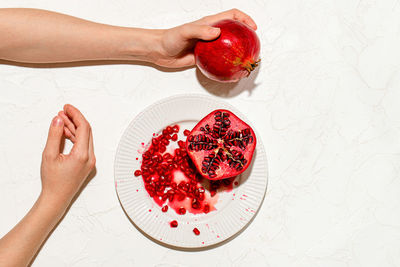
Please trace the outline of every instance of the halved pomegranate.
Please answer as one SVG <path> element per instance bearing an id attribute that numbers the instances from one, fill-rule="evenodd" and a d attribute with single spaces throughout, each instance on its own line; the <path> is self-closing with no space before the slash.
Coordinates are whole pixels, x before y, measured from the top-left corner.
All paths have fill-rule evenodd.
<path id="1" fill-rule="evenodd" d="M 193 129 L 187 137 L 186 145 L 186 149 L 195 166 L 202 176 L 211 180 L 217 180 L 236 176 L 243 172 L 247 169 L 251 162 L 256 145 L 256 137 L 252 128 L 230 111 L 220 109 L 212 112 L 202 119 Z"/>

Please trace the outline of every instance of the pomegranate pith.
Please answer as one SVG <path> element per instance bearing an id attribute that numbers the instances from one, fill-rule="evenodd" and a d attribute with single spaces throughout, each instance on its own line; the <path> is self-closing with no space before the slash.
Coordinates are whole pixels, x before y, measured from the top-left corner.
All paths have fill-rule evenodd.
<path id="1" fill-rule="evenodd" d="M 251 72 L 259 65 L 260 42 L 258 37 L 254 30 L 239 21 L 227 19 L 214 24 L 211 26 L 220 28 L 221 32 L 219 37 L 212 41 L 198 41 L 195 47 L 194 52 L 197 65 L 204 75 L 211 79 L 222 82 L 235 82 L 244 77 L 249 76 Z"/>
<path id="2" fill-rule="evenodd" d="M 201 120 L 193 129 L 187 137 L 186 148 L 189 156 L 192 160 L 197 169 L 203 177 L 213 180 L 217 180 L 236 176 L 245 171 L 251 163 L 252 158 L 256 145 L 256 137 L 252 128 L 230 111 L 221 109 L 213 111 Z M 211 196 L 216 193 L 211 187 Z M 227 182 L 229 184 L 233 181 Z"/>

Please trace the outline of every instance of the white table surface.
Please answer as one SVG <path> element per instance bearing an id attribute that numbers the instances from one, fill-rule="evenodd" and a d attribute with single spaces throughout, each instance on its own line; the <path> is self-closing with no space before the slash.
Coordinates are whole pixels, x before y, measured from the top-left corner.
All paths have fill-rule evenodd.
<path id="1" fill-rule="evenodd" d="M 1 7 L 32 7 L 53 10 L 104 23 L 128 26 L 161 28 L 173 26 L 233 7 L 239 8 L 251 15 L 258 24 L 262 48 L 262 63 L 257 73 L 233 88 L 208 82 L 194 68 L 183 71 L 164 71 L 148 66 L 126 64 L 53 68 L 34 68 L 0 64 L 0 237 L 13 227 L 30 209 L 40 190 L 39 166 L 50 120 L 65 103 L 72 103 L 81 109 L 93 126 L 97 160 L 97 175 L 88 185 L 42 249 L 33 266 L 324 266 L 400 266 L 400 2 L 391 0 L 373 1 L 344 0 L 334 1 L 309 0 L 205 1 L 120 1 L 65 1 L 1 0 Z M 185 252 L 172 250 L 154 243 L 141 234 L 129 221 L 121 209 L 114 187 L 113 164 L 116 148 L 123 131 L 136 114 L 155 101 L 171 95 L 190 92 L 215 95 L 238 107 L 255 125 L 266 147 L 269 164 L 269 182 L 267 194 L 260 212 L 250 226 L 234 240 L 217 248 L 200 252 Z"/>

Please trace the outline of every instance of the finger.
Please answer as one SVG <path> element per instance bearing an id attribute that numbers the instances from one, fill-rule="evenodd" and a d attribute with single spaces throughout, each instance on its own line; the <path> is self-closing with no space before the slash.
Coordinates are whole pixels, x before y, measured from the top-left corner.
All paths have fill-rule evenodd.
<path id="1" fill-rule="evenodd" d="M 219 13 L 214 15 L 208 16 L 199 21 L 204 20 L 206 23 L 210 25 L 224 19 L 231 19 L 240 21 L 246 24 L 250 27 L 255 30 L 257 29 L 257 26 L 253 19 L 248 15 L 241 11 L 237 9 L 232 9 L 227 11 Z"/>
<path id="2" fill-rule="evenodd" d="M 173 62 L 172 66 L 177 68 L 186 67 L 192 66 L 195 65 L 195 58 L 193 53 L 188 53 L 190 54 L 187 54 L 182 57 L 178 58 Z"/>
<path id="3" fill-rule="evenodd" d="M 190 23 L 182 26 L 181 32 L 182 36 L 186 39 L 194 39 L 211 40 L 216 39 L 220 34 L 220 29 L 218 28 L 212 27 L 208 25 L 200 25 L 192 23 Z"/>
<path id="4" fill-rule="evenodd" d="M 71 132 L 68 128 L 64 126 L 64 133 L 65 137 L 69 139 L 72 143 L 75 143 L 76 139 L 75 135 L 71 133 Z"/>
<path id="5" fill-rule="evenodd" d="M 76 129 L 76 133 L 75 136 L 76 140 L 72 149 L 71 152 L 76 152 L 80 153 L 86 157 L 87 155 L 89 145 L 90 125 L 82 114 L 78 109 L 71 105 L 68 104 L 64 106 L 64 112 L 67 116 L 73 123 Z"/>
<path id="6" fill-rule="evenodd" d="M 75 135 L 76 131 L 75 127 L 73 123 L 64 112 L 65 111 L 59 111 L 58 116 L 59 116 L 64 120 L 64 124 L 73 135 Z"/>
<path id="7" fill-rule="evenodd" d="M 44 150 L 44 154 L 47 158 L 51 158 L 55 159 L 60 153 L 60 146 L 62 141 L 63 135 L 64 124 L 62 118 L 56 115 L 55 119 L 54 117 L 50 126 L 47 140 L 46 145 Z"/>
<path id="8" fill-rule="evenodd" d="M 89 158 L 91 166 L 92 167 L 94 167 L 96 162 L 95 154 L 94 153 L 94 149 L 93 138 L 92 131 L 90 131 L 89 144 Z"/>

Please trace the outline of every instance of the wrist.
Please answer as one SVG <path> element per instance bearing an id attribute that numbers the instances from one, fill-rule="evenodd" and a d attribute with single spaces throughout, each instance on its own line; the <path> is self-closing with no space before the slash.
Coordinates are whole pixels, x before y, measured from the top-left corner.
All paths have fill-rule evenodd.
<path id="1" fill-rule="evenodd" d="M 121 52 L 123 59 L 143 61 L 147 62 L 154 63 L 161 57 L 163 53 L 162 44 L 162 37 L 165 31 L 165 30 L 150 29 L 128 28 L 126 31 L 122 47 Z"/>
<path id="2" fill-rule="evenodd" d="M 44 207 L 50 211 L 61 216 L 63 215 L 70 204 L 72 198 L 58 194 L 54 194 L 42 190 L 37 202 L 39 205 Z"/>

